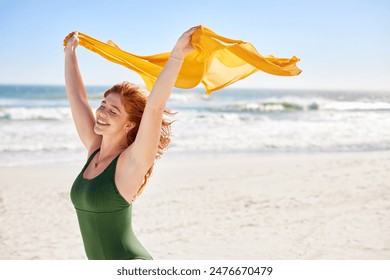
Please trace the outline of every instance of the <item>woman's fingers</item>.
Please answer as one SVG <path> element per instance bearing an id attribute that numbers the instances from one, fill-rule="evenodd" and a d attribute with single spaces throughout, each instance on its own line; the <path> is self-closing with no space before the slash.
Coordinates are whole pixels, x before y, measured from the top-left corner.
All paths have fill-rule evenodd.
<path id="1" fill-rule="evenodd" d="M 201 25 L 196 25 L 198 26 L 195 26 L 189 29 L 185 32 L 185 34 L 190 35 L 192 35 L 197 29 L 201 27 Z"/>
<path id="2" fill-rule="evenodd" d="M 67 37 L 65 38 L 64 43 L 65 47 L 64 50 L 69 49 L 74 49 L 78 46 L 79 42 L 78 32 L 76 31 L 69 33 Z"/>
<path id="3" fill-rule="evenodd" d="M 197 26 L 195 26 L 187 30 L 187 31 L 183 33 L 179 40 L 181 39 L 185 40 L 189 40 L 190 42 L 190 38 L 195 31 L 201 26 L 199 25 Z"/>
<path id="4" fill-rule="evenodd" d="M 201 27 L 201 25 L 197 25 L 197 26 L 192 27 L 183 33 L 178 40 L 174 48 L 175 53 L 177 51 L 180 55 L 184 55 L 184 56 L 190 53 L 194 50 L 194 48 L 191 42 L 191 38 L 193 34 L 197 29 Z"/>
<path id="5" fill-rule="evenodd" d="M 69 43 L 74 41 L 75 40 L 79 41 L 77 40 L 79 40 L 78 35 L 78 31 L 75 31 L 70 33 L 66 36 L 65 41 L 67 43 Z"/>

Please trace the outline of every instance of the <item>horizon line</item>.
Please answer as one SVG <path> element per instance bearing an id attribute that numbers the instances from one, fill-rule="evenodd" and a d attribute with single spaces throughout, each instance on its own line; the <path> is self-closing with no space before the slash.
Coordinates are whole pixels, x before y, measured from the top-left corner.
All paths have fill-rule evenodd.
<path id="1" fill-rule="evenodd" d="M 344 87 L 336 88 L 323 88 L 317 87 L 319 88 L 309 87 L 305 88 L 301 87 L 300 88 L 276 87 L 264 87 L 242 86 L 230 86 L 214 91 L 215 92 L 232 89 L 237 89 L 260 90 L 285 90 L 318 91 L 356 91 L 365 92 L 369 91 L 382 92 L 390 92 L 390 88 L 387 89 L 383 88 L 376 88 L 372 89 L 362 88 L 356 89 L 358 88 L 342 88 Z M 0 82 L 0 86 L 39 86 L 43 87 L 46 86 L 65 87 L 65 83 L 61 84 L 47 83 L 48 84 L 39 83 L 33 84 L 35 83 L 22 83 L 18 84 L 14 83 L 4 83 Z M 196 86 L 196 87 L 185 89 L 187 88 L 178 88 L 174 87 L 173 90 L 205 90 L 204 86 Z M 85 87 L 99 87 L 110 88 L 114 85 L 85 84 Z M 140 86 L 145 87 L 143 84 L 139 84 Z"/>

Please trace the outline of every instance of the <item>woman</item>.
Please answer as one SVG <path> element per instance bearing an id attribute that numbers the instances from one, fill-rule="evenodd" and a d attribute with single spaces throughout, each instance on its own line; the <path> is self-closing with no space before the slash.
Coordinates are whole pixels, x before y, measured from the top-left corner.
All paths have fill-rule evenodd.
<path id="1" fill-rule="evenodd" d="M 65 54 L 65 76 L 67 93 L 74 121 L 80 138 L 88 152 L 88 160 L 72 187 L 71 192 L 71 199 L 76 209 L 77 215 L 86 253 L 89 259 L 153 259 L 137 239 L 133 232 L 131 224 L 131 215 L 132 203 L 141 192 L 151 174 L 155 159 L 159 157 L 167 146 L 169 142 L 170 123 L 163 119 L 163 113 L 170 113 L 165 108 L 185 56 L 194 50 L 191 41 L 191 36 L 198 26 L 187 30 L 178 40 L 171 53 L 170 57 L 147 98 L 136 85 L 126 82 L 114 86 L 105 93 L 101 106 L 97 109 L 95 118 L 88 103 L 85 89 L 78 66 L 76 55 L 76 49 L 78 45 L 77 33 L 70 37 L 64 50 Z"/>

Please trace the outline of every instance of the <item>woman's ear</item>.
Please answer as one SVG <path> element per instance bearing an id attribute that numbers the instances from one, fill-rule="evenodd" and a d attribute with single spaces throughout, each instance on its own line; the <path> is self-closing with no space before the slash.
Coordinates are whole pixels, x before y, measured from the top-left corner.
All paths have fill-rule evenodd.
<path id="1" fill-rule="evenodd" d="M 131 122 L 130 122 L 126 125 L 125 130 L 127 134 L 131 129 L 135 127 L 135 124 Z"/>

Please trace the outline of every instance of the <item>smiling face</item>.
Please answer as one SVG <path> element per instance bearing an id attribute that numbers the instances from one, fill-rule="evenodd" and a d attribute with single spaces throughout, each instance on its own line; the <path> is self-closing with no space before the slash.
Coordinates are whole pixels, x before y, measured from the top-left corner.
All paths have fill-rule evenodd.
<path id="1" fill-rule="evenodd" d="M 131 127 L 128 121 L 128 114 L 125 109 L 121 101 L 121 96 L 117 93 L 109 93 L 101 103 L 100 107 L 96 111 L 96 122 L 94 128 L 95 133 L 99 135 L 113 135 L 117 136 L 122 135 L 126 135 L 126 130 Z"/>

